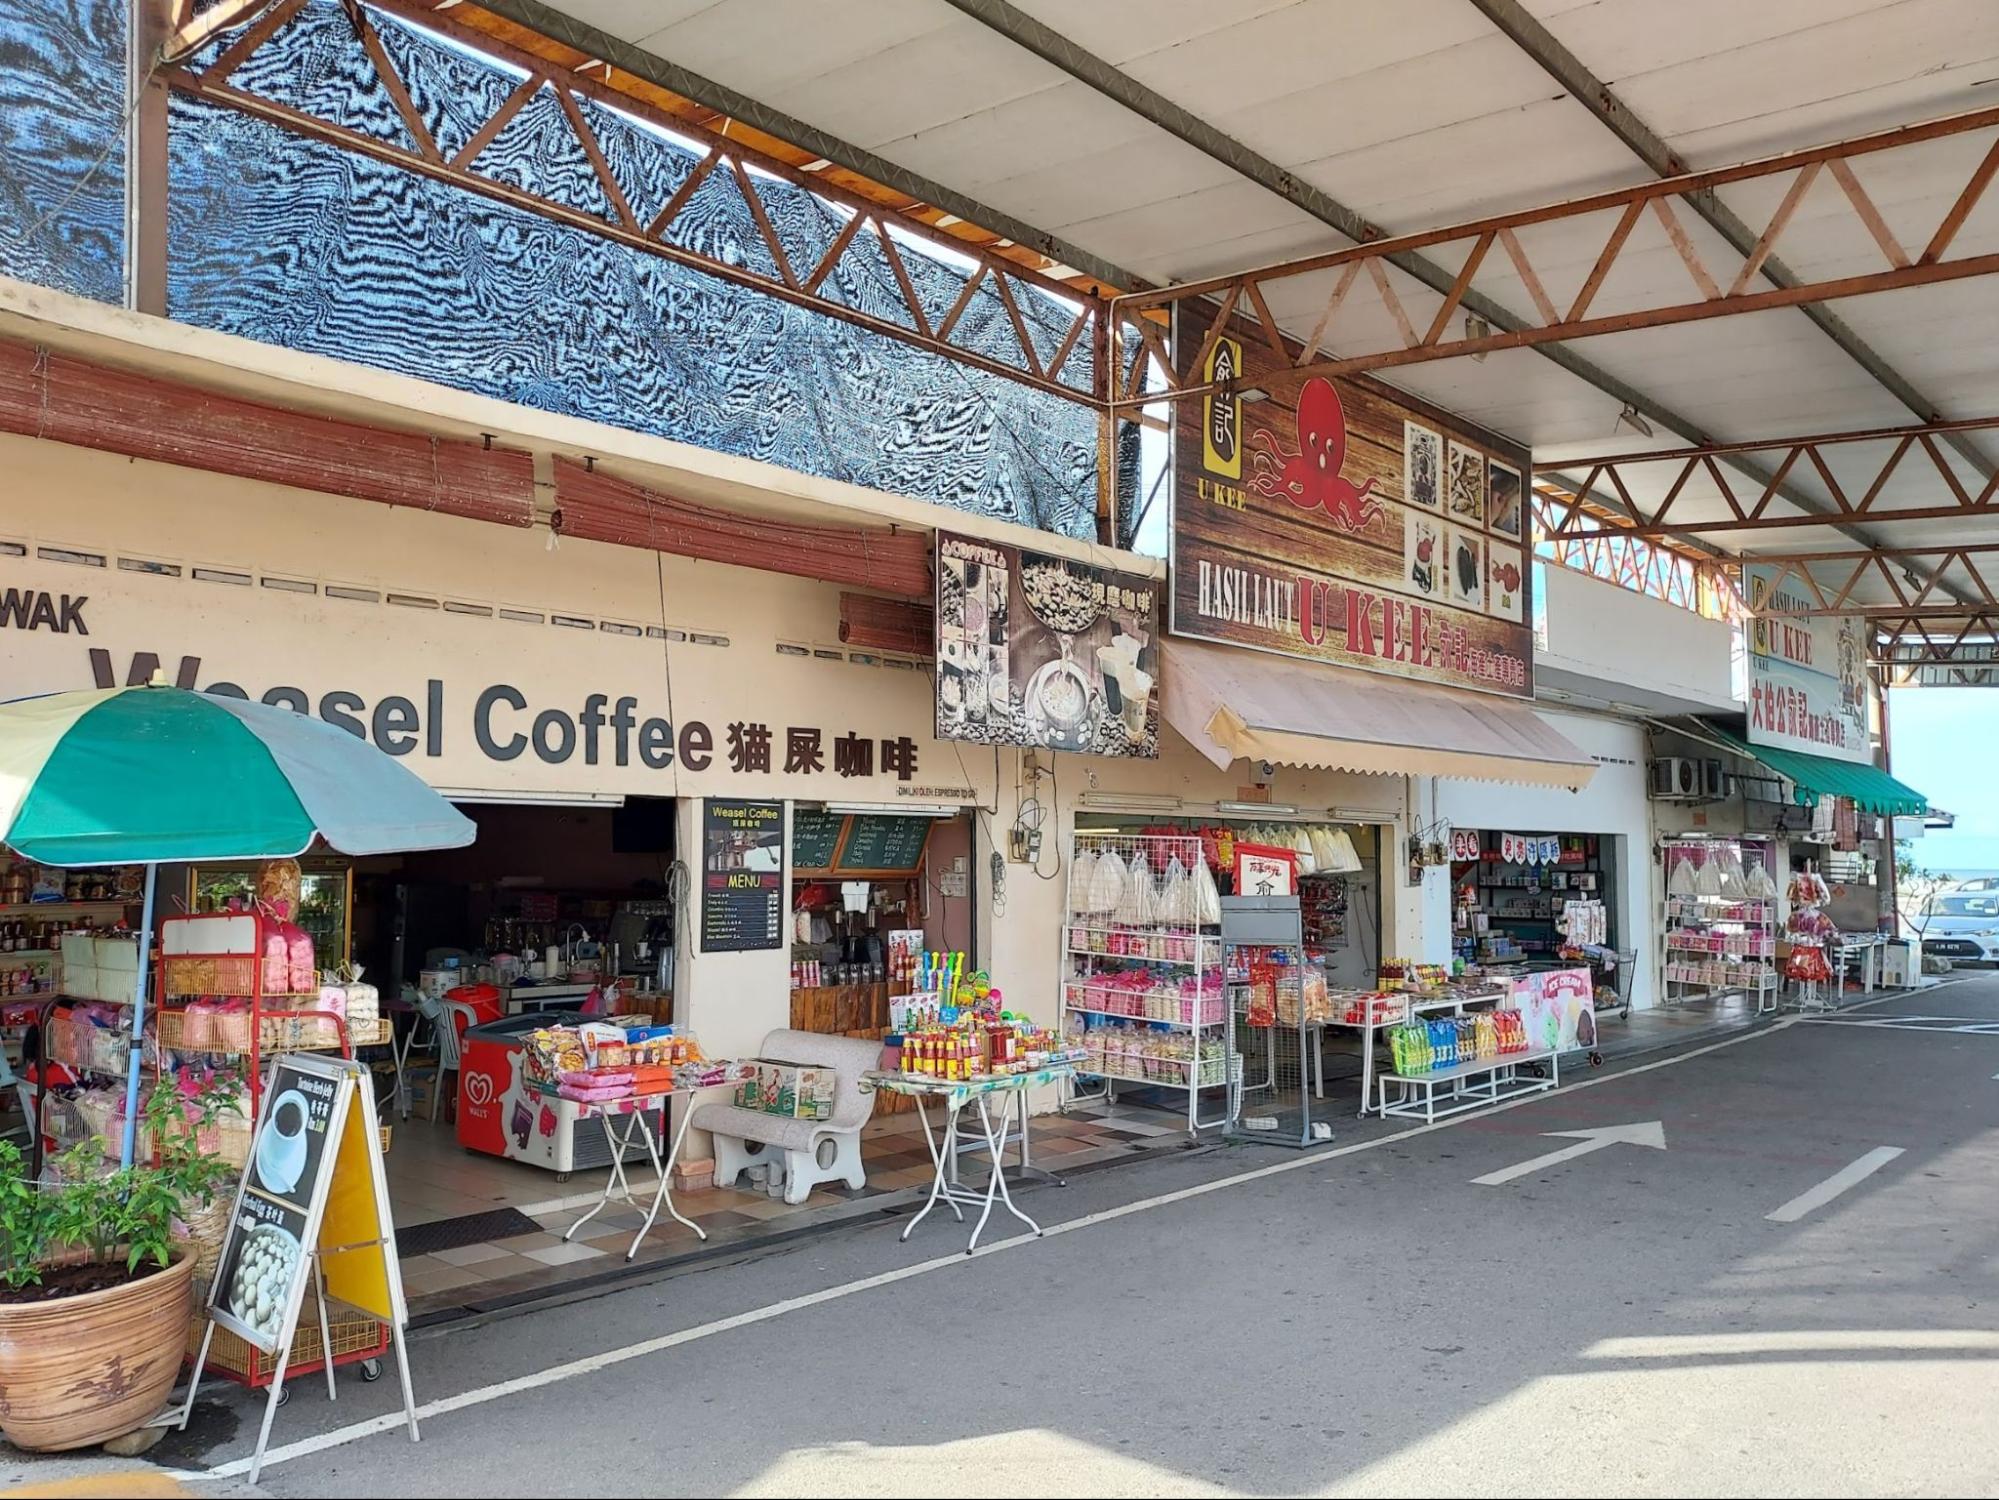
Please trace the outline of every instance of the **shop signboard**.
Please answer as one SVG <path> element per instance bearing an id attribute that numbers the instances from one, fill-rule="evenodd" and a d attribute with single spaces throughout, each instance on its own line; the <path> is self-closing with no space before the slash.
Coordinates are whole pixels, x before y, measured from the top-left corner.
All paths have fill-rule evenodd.
<path id="1" fill-rule="evenodd" d="M 1173 441 L 1174 505 L 1170 545 L 1170 627 L 1175 634 L 1521 699 L 1533 697 L 1532 586 L 1523 485 L 1528 453 L 1373 382 L 1317 378 L 1299 382 L 1261 336 L 1214 336 L 1210 311 L 1184 301 L 1177 306 L 1176 341 L 1210 348 L 1204 366 L 1221 387 L 1177 405 Z M 1268 399 L 1244 402 L 1247 389 L 1266 391 Z"/>
<path id="2" fill-rule="evenodd" d="M 783 944 L 784 810 L 781 803 L 711 798 L 705 800 L 702 911 L 702 949 L 708 953 L 775 949 Z"/>
<path id="3" fill-rule="evenodd" d="M 936 670 L 936 737 L 1133 757 L 1157 757 L 1159 723 L 1158 665 L 1159 583 L 1143 575 L 1118 572 L 1012 546 L 939 532 L 937 539 Z"/>
<path id="4" fill-rule="evenodd" d="M 243 527 L 241 506 L 208 503 L 209 476 L 155 475 L 177 504 L 154 503 L 121 461 L 95 481 L 70 483 L 47 545 L 0 546 L 0 681 L 13 696 L 143 683 L 157 673 L 181 687 L 289 708 L 367 740 L 446 794 L 575 797 L 722 795 L 874 802 L 991 801 L 991 766 L 937 744 L 931 674 L 899 656 L 780 652 L 784 642 L 831 639 L 839 628 L 837 587 L 567 538 L 559 550 L 524 549 L 512 529 L 331 497 L 259 492 L 257 527 Z M 64 455 L 62 472 L 94 474 L 105 455 L 51 447 Z"/>
<path id="5" fill-rule="evenodd" d="M 1859 616 L 1764 615 L 1765 610 L 1805 611 L 1817 607 L 1811 597 L 1792 586 L 1774 565 L 1748 565 L 1742 570 L 1750 614 L 1748 742 L 1858 763 L 1873 763 L 1869 726 L 1866 632 Z"/>
<path id="6" fill-rule="evenodd" d="M 1276 846 L 1256 845 L 1238 841 L 1233 844 L 1235 894 L 1264 897 L 1295 895 L 1297 890 L 1297 851 Z"/>

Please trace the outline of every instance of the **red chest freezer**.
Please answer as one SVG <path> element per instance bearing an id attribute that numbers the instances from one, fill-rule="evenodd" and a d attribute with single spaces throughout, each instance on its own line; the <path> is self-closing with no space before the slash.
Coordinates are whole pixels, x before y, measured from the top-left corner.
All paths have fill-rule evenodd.
<path id="1" fill-rule="evenodd" d="M 456 1138 L 465 1148 L 547 1169 L 562 1175 L 608 1165 L 611 1153 L 601 1122 L 594 1118 L 579 1120 L 576 1102 L 543 1096 L 523 1076 L 524 1038 L 538 1028 L 576 1023 L 574 1012 L 530 1012 L 469 1027 L 462 1036 L 457 1106 Z"/>

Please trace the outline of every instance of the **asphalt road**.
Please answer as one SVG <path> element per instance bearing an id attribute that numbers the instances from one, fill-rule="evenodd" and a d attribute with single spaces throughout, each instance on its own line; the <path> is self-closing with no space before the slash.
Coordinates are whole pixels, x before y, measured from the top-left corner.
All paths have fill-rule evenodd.
<path id="1" fill-rule="evenodd" d="M 419 1341 L 412 1350 L 424 1441 L 346 1426 L 391 1410 L 393 1385 L 344 1382 L 337 1405 L 307 1380 L 281 1415 L 263 1487 L 277 1495 L 494 1494 L 1650 1494 L 1999 1494 L 1999 980 L 1973 980 L 1823 1022 L 1792 1023 L 1603 1074 L 1530 1103 L 1427 1131 L 1382 1133 L 1309 1156 L 1238 1146 L 1099 1174 L 1022 1198 L 1052 1232 L 967 1259 L 958 1227 L 933 1215 L 906 1246 L 887 1222 L 565 1307 Z M 210 1471 L 246 1454 L 255 1416 L 232 1391 L 157 1459 Z M 1585 1141 L 1549 1133 L 1659 1123 L 1666 1149 L 1620 1141 L 1493 1185 L 1473 1181 Z"/>

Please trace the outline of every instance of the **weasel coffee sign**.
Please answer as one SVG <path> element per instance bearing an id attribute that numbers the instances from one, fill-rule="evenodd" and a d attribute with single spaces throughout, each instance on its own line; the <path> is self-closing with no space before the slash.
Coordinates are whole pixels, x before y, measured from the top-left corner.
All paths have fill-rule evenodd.
<path id="1" fill-rule="evenodd" d="M 1181 303 L 1176 339 L 1209 344 L 1202 374 L 1222 388 L 1177 405 L 1175 423 L 1170 625 L 1175 634 L 1527 699 L 1534 690 L 1525 482 L 1528 454 L 1369 382 L 1290 377 L 1261 337 L 1210 336 L 1212 310 Z M 1273 398 L 1245 405 L 1237 393 L 1246 387 L 1269 390 Z"/>

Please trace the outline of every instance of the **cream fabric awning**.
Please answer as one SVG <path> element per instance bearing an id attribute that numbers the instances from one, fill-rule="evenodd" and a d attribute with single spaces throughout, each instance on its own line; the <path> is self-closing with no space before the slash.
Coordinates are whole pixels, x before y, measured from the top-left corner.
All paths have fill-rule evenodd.
<path id="1" fill-rule="evenodd" d="M 1238 759 L 1375 774 L 1414 774 L 1581 789 L 1597 770 L 1590 756 L 1545 722 L 1528 703 L 1245 650 L 1170 639 L 1163 643 L 1162 713 L 1171 726 L 1223 770 Z"/>

